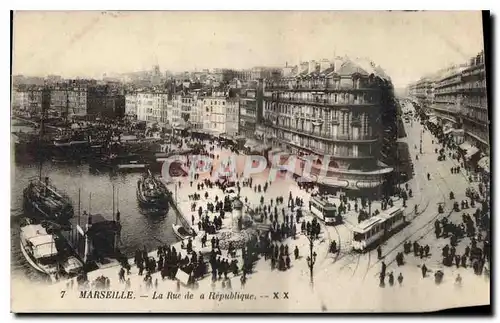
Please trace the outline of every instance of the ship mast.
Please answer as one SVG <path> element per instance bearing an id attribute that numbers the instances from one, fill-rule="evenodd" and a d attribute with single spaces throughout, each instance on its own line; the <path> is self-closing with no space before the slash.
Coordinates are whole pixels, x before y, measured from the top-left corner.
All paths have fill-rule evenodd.
<path id="1" fill-rule="evenodd" d="M 77 226 L 80 227 L 81 225 L 81 190 L 79 187 L 78 192 L 78 211 Z M 75 241 L 80 241 L 79 239 L 78 231 L 76 231 L 75 234 Z"/>
<path id="2" fill-rule="evenodd" d="M 40 125 L 38 143 L 37 147 L 38 151 L 38 157 L 40 158 L 39 173 L 39 179 L 41 182 L 42 178 L 43 152 L 43 138 L 45 134 L 45 116 L 46 112 L 47 104 L 50 104 L 50 91 L 46 85 L 42 88 L 41 97 L 41 108 Z M 37 103 L 32 103 L 35 104 Z"/>
<path id="3" fill-rule="evenodd" d="M 114 184 L 112 184 L 112 188 L 113 192 L 112 197 L 113 201 L 112 202 L 112 212 L 113 222 L 115 219 L 115 188 Z"/>
<path id="4" fill-rule="evenodd" d="M 117 186 L 116 191 L 116 210 L 118 214 L 119 212 L 119 189 Z M 119 218 L 116 219 L 119 221 Z"/>
<path id="5" fill-rule="evenodd" d="M 66 99 L 65 116 L 65 123 L 68 124 L 69 112 L 69 100 L 68 83 L 66 86 Z"/>
<path id="6" fill-rule="evenodd" d="M 89 193 L 89 217 L 91 214 L 91 193 Z"/>
<path id="7" fill-rule="evenodd" d="M 177 184 L 174 180 L 174 198 L 175 208 L 177 208 Z M 176 216 L 176 226 L 178 222 L 178 218 L 179 216 L 177 213 Z"/>

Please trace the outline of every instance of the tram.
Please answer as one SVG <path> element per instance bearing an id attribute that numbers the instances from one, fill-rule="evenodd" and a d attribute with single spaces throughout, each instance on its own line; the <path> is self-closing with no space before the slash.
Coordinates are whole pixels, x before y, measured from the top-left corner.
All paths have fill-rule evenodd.
<path id="1" fill-rule="evenodd" d="M 328 200 L 317 195 L 311 198 L 310 203 L 311 208 L 311 212 L 320 219 L 324 221 L 325 224 L 329 224 L 336 225 L 342 223 L 342 218 L 339 214 L 336 206 L 328 201 Z"/>
<path id="2" fill-rule="evenodd" d="M 393 234 L 400 229 L 407 222 L 404 213 L 404 209 L 401 207 L 393 207 L 360 223 L 355 227 L 353 229 L 353 240 L 352 245 L 354 250 L 362 252 L 366 251 L 370 247 Z"/>

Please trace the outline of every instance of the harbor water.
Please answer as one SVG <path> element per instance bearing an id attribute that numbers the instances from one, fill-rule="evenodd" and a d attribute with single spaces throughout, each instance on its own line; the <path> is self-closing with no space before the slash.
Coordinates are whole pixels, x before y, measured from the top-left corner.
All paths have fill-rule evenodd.
<path id="1" fill-rule="evenodd" d="M 177 242 L 172 230 L 172 224 L 176 222 L 175 215 L 171 208 L 164 214 L 152 214 L 143 212 L 137 203 L 136 192 L 136 185 L 141 173 L 124 173 L 112 174 L 108 172 L 101 172 L 91 169 L 89 165 L 76 163 L 64 164 L 45 161 L 42 167 L 42 177 L 48 176 L 52 183 L 71 198 L 75 211 L 75 217 L 78 213 L 78 198 L 80 190 L 80 198 L 81 212 L 90 210 L 92 214 L 100 214 L 107 218 L 112 220 L 113 202 L 113 186 L 118 197 L 114 207 L 120 210 L 122 228 L 120 246 L 121 251 L 129 256 L 133 256 L 135 250 L 139 248 L 155 249 L 161 244 Z M 34 279 L 40 278 L 39 274 L 32 269 L 22 255 L 19 243 L 19 227 L 20 221 L 25 215 L 23 208 L 23 190 L 29 183 L 30 178 L 39 177 L 39 163 L 24 160 L 18 161 L 12 163 L 11 174 L 11 214 L 12 276 L 20 275 Z"/>

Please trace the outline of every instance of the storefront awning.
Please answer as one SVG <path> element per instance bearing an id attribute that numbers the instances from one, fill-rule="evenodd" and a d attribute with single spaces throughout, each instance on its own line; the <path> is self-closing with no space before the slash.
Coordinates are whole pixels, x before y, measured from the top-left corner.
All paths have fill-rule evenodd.
<path id="1" fill-rule="evenodd" d="M 462 143 L 459 147 L 461 150 L 465 151 L 467 151 L 472 148 L 472 145 L 470 143 L 466 142 Z"/>
<path id="2" fill-rule="evenodd" d="M 478 163 L 478 166 L 484 170 L 485 171 L 489 173 L 490 171 L 490 160 L 489 156 L 488 156 L 481 158 Z"/>
<path id="3" fill-rule="evenodd" d="M 245 148 L 252 149 L 258 145 L 258 142 L 257 142 L 253 140 L 247 140 L 244 145 Z"/>
<path id="4" fill-rule="evenodd" d="M 264 134 L 264 132 L 260 130 L 256 130 L 255 133 L 256 136 L 263 136 Z"/>
<path id="5" fill-rule="evenodd" d="M 445 134 L 443 135 L 446 135 L 453 132 L 453 129 L 451 128 L 446 129 L 443 133 Z"/>
<path id="6" fill-rule="evenodd" d="M 473 156 L 479 152 L 479 149 L 475 147 L 471 147 L 471 148 L 467 150 L 467 152 L 465 156 L 466 159 L 470 159 Z"/>

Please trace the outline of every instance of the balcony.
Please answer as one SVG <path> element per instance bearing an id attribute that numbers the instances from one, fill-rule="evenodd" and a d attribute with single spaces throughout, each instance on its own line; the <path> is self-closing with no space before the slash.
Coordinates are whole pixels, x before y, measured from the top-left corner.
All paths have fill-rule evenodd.
<path id="1" fill-rule="evenodd" d="M 317 139 L 325 141 L 339 142 L 348 143 L 357 143 L 366 144 L 378 142 L 378 138 L 376 138 L 365 136 L 359 136 L 356 139 L 351 136 L 345 135 L 341 135 L 333 136 L 328 133 L 324 130 L 320 132 L 321 131 L 311 131 L 298 128 L 284 126 L 282 125 L 273 124 L 269 126 L 299 135 L 305 135 Z"/>
<path id="2" fill-rule="evenodd" d="M 488 109 L 487 104 L 474 102 L 470 102 L 464 101 L 462 104 L 468 107 L 470 107 L 474 109 L 486 110 Z"/>
<path id="3" fill-rule="evenodd" d="M 462 77 L 467 77 L 479 75 L 485 73 L 484 64 L 485 63 L 480 63 L 482 64 L 471 66 L 462 72 Z"/>
<path id="4" fill-rule="evenodd" d="M 475 117 L 469 113 L 464 112 L 460 112 L 460 117 L 462 117 L 462 119 L 480 126 L 481 128 L 486 127 L 489 123 L 489 121 L 482 120 Z"/>
<path id="5" fill-rule="evenodd" d="M 322 107 L 329 106 L 327 107 L 334 106 L 377 106 L 377 103 L 365 102 L 361 100 L 356 100 L 345 102 L 335 102 L 330 100 L 324 99 L 311 99 L 311 100 L 299 98 L 286 98 L 266 97 L 266 101 L 276 102 L 283 103 L 291 103 L 304 104 L 318 106 L 324 106 Z"/>
<path id="6" fill-rule="evenodd" d="M 294 141 L 288 140 L 285 138 L 277 138 L 279 141 L 285 144 L 294 146 L 300 149 L 305 150 L 306 150 L 313 153 L 314 154 L 322 156 L 324 155 L 328 155 L 334 158 L 335 159 L 352 159 L 356 160 L 363 159 L 372 159 L 376 157 L 372 155 L 365 155 L 359 154 L 355 155 L 351 152 L 345 155 L 342 155 L 333 153 L 329 153 L 326 151 L 320 150 L 314 147 L 301 145 L 301 144 Z"/>
<path id="7" fill-rule="evenodd" d="M 380 91 L 380 88 L 376 86 L 370 87 L 367 86 L 363 87 L 358 87 L 350 86 L 350 87 L 331 84 L 301 85 L 276 84 L 275 84 L 268 84 L 265 86 L 266 90 L 275 91 L 282 91 L 284 90 L 301 92 L 299 91 L 313 91 L 336 92 L 348 92 L 371 91 Z"/>
<path id="8" fill-rule="evenodd" d="M 485 82 L 483 83 L 467 85 L 462 86 L 459 88 L 461 92 L 485 92 L 486 90 L 486 84 Z"/>

